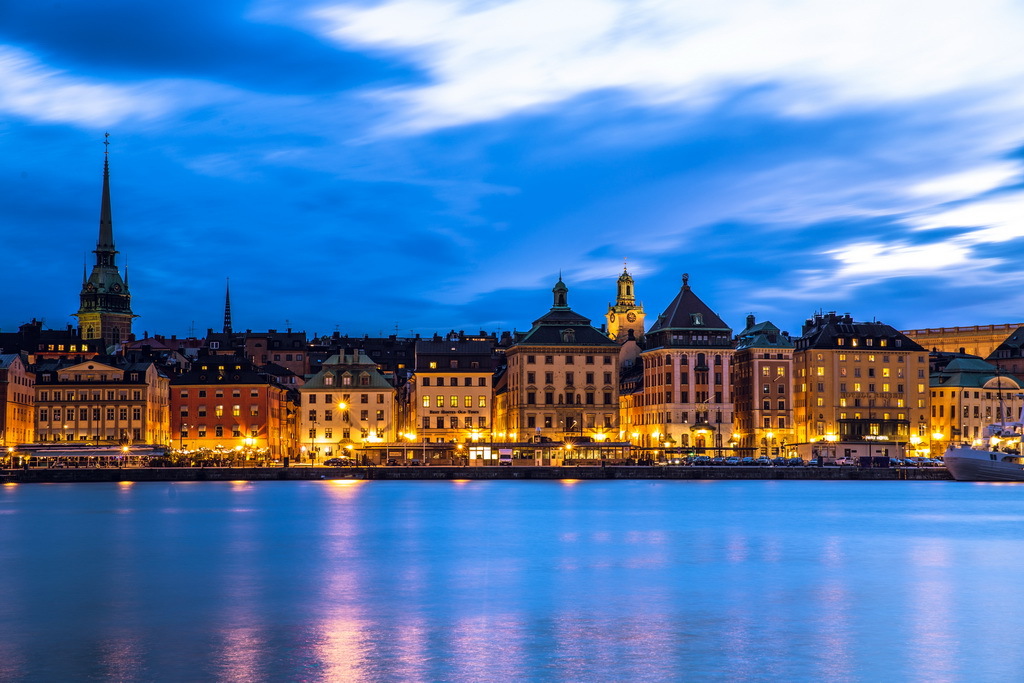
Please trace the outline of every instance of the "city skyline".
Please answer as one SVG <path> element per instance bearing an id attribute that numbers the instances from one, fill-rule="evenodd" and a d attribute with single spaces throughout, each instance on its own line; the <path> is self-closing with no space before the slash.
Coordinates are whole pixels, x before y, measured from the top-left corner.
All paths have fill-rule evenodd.
<path id="1" fill-rule="evenodd" d="M 753 3 L 725 8 L 573 0 L 552 8 L 531 0 L 481 4 L 400 0 L 377 3 L 221 3 L 168 15 L 158 8 L 118 2 L 46 10 L 25 6 L 0 9 L 0 102 L 3 235 L 10 253 L 1 282 L 8 289 L 0 331 L 43 317 L 50 328 L 74 324 L 83 262 L 91 268 L 99 218 L 104 134 L 109 130 L 112 212 L 119 267 L 129 266 L 136 334 L 203 334 L 222 325 L 225 280 L 229 277 L 235 329 L 302 329 L 311 334 L 406 335 L 458 330 L 523 331 L 551 305 L 550 290 L 561 274 L 569 288 L 569 305 L 600 327 L 625 258 L 651 325 L 678 291 L 685 271 L 695 292 L 738 333 L 748 312 L 796 335 L 803 320 L 822 309 L 908 328 L 1015 322 L 1022 307 L 1017 259 L 1024 245 L 1021 125 L 1015 118 L 1024 79 L 1024 59 L 1016 48 L 1024 14 L 1010 3 L 867 3 L 832 14 L 809 3 Z"/>

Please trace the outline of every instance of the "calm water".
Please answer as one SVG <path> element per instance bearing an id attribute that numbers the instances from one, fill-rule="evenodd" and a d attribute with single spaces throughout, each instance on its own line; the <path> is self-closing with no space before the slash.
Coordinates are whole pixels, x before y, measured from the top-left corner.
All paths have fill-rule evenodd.
<path id="1" fill-rule="evenodd" d="M 10 485 L 0 487 L 0 680 L 447 681 L 520 680 L 589 681 L 664 680 L 1009 681 L 1024 677 L 1024 486 L 918 482 L 311 482 Z"/>

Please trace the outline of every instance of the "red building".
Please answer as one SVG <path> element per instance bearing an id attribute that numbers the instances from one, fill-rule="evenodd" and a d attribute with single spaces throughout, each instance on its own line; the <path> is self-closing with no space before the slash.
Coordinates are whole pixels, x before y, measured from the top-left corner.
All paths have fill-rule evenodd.
<path id="1" fill-rule="evenodd" d="M 249 460 L 278 459 L 293 454 L 295 450 L 294 407 L 287 390 L 244 358 L 228 356 L 206 356 L 196 360 L 189 371 L 173 379 L 171 386 L 171 428 L 174 447 L 183 450 L 234 451 Z"/>

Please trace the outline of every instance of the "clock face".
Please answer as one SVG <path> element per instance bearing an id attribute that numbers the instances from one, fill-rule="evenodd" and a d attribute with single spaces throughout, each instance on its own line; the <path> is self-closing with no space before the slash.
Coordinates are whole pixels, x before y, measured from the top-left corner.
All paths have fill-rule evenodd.
<path id="1" fill-rule="evenodd" d="M 121 288 L 122 287 L 118 284 L 114 284 L 112 288 L 113 291 L 116 292 L 120 292 Z"/>
<path id="2" fill-rule="evenodd" d="M 637 317 L 635 312 L 631 311 L 627 313 L 627 319 L 629 323 L 635 322 Z"/>

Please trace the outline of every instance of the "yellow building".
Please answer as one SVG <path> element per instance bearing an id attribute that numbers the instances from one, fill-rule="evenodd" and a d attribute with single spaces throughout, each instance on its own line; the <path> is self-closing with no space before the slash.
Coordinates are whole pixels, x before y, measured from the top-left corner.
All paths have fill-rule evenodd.
<path id="1" fill-rule="evenodd" d="M 34 438 L 35 414 L 34 410 L 35 394 L 35 375 L 28 368 L 23 357 L 19 354 L 0 354 L 0 446 L 4 449 L 21 444 L 31 442 Z"/>
<path id="2" fill-rule="evenodd" d="M 960 352 L 986 358 L 1015 331 L 1024 326 L 1024 322 L 1016 324 L 999 324 L 972 326 L 960 326 L 916 329 L 903 331 L 902 333 L 926 349 L 953 353 Z"/>
<path id="3" fill-rule="evenodd" d="M 931 405 L 930 430 L 933 436 L 932 455 L 941 455 L 948 443 L 971 443 L 983 438 L 985 427 L 1001 421 L 1012 422 L 1020 419 L 1022 404 L 1021 393 L 1022 383 L 1015 378 L 1001 373 L 996 366 L 976 358 L 954 358 L 942 369 L 932 374 L 930 379 Z"/>
<path id="4" fill-rule="evenodd" d="M 379 371 L 376 364 L 362 350 L 332 355 L 325 361 L 320 371 L 300 388 L 299 433 L 301 457 L 318 463 L 328 458 L 352 455 L 359 458 L 361 449 L 379 444 L 397 442 L 396 390 Z"/>
<path id="5" fill-rule="evenodd" d="M 166 446 L 170 444 L 169 401 L 169 379 L 150 361 L 133 362 L 117 357 L 108 357 L 104 362 L 97 359 L 80 362 L 60 360 L 42 362 L 36 366 L 36 438 L 38 442 L 73 441 L 97 445 L 142 444 Z"/>
<path id="6" fill-rule="evenodd" d="M 613 440 L 618 434 L 618 401 L 617 364 L 619 345 L 590 324 L 590 319 L 572 311 L 567 304 L 567 288 L 560 278 L 553 290 L 554 302 L 549 312 L 535 321 L 530 331 L 508 348 L 503 406 L 506 412 L 497 419 L 509 441 L 527 441 L 532 439 L 571 440 L 587 437 L 596 441 Z"/>
<path id="7" fill-rule="evenodd" d="M 817 314 L 805 323 L 794 353 L 796 437 L 801 455 L 825 457 L 901 457 L 911 444 L 914 449 L 928 447 L 930 439 L 929 418 L 928 354 L 921 346 L 890 326 L 880 322 L 854 322 L 850 315 Z"/>

